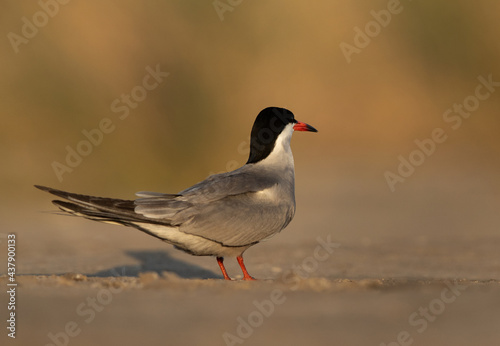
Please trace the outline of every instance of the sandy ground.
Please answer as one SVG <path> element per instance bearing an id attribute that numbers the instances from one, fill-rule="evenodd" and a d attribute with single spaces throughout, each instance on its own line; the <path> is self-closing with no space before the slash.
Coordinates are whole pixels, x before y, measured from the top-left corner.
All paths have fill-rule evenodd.
<path id="1" fill-rule="evenodd" d="M 16 339 L 9 338 L 7 328 L 2 328 L 0 339 L 2 344 L 33 345 L 138 345 L 407 345 L 496 345 L 500 343 L 500 285 L 499 218 L 494 203 L 496 193 L 488 183 L 464 177 L 459 185 L 446 179 L 423 186 L 417 180 L 404 186 L 399 194 L 390 194 L 384 181 L 367 181 L 358 176 L 344 177 L 336 183 L 324 184 L 322 180 L 301 181 L 298 171 L 297 201 L 298 210 L 295 220 L 283 233 L 247 251 L 245 255 L 247 267 L 259 282 L 223 281 L 214 258 L 190 256 L 132 229 L 40 212 L 50 210 L 49 196 L 35 190 L 36 201 L 30 218 L 16 218 L 15 212 L 5 219 L 0 254 L 1 275 L 0 316 L 3 321 L 9 319 L 6 269 L 7 247 L 5 236 L 11 229 L 16 235 Z M 228 272 L 236 279 L 242 278 L 235 260 L 227 259 Z"/>

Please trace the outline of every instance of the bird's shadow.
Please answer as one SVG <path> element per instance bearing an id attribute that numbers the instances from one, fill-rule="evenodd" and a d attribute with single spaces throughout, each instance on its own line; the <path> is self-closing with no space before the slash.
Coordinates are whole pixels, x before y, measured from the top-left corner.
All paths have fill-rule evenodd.
<path id="1" fill-rule="evenodd" d="M 211 271 L 190 263 L 177 259 L 171 257 L 168 252 L 162 251 L 138 251 L 130 250 L 125 252 L 128 255 L 141 262 L 140 264 L 134 265 L 117 266 L 112 268 L 99 271 L 94 273 L 86 274 L 89 277 L 102 277 L 119 276 L 138 277 L 140 273 L 151 272 L 156 272 L 161 276 L 163 272 L 168 272 L 173 273 L 182 278 L 188 278 L 193 279 L 198 278 L 203 279 L 216 278 L 218 279 L 223 278 Z"/>

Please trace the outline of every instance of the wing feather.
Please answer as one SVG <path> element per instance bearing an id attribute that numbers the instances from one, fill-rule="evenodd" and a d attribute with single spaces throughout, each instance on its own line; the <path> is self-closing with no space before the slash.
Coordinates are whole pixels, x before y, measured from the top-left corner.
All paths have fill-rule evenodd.
<path id="1" fill-rule="evenodd" d="M 255 243 L 280 231 L 289 223 L 294 213 L 295 205 L 277 200 L 263 198 L 259 193 L 264 190 L 277 189 L 278 180 L 269 174 L 256 174 L 255 169 L 251 174 L 245 171 L 245 166 L 235 171 L 214 175 L 180 192 L 176 195 L 147 194 L 141 193 L 140 196 L 151 196 L 135 200 L 135 211 L 143 216 L 154 219 L 167 219 L 169 224 L 179 227 L 179 231 L 186 233 L 200 236 L 228 246 L 241 246 Z"/>

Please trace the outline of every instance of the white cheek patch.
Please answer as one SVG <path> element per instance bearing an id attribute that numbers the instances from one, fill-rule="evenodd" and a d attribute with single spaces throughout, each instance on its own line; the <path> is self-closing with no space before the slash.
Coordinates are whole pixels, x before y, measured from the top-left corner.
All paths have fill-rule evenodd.
<path id="1" fill-rule="evenodd" d="M 273 166 L 273 165 L 280 166 L 293 166 L 293 156 L 291 151 L 290 144 L 291 138 L 294 131 L 293 128 L 293 124 L 288 124 L 283 130 L 281 134 L 277 137 L 275 145 L 273 151 L 263 160 L 257 163 L 258 164 L 268 165 Z"/>

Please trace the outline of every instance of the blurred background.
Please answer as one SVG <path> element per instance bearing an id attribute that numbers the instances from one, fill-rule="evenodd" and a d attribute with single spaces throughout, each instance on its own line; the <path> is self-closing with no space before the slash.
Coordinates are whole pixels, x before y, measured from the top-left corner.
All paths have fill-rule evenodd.
<path id="1" fill-rule="evenodd" d="M 212 174 L 237 168 L 247 161 L 249 133 L 257 113 L 268 105 L 289 108 L 299 120 L 315 126 L 320 133 L 296 133 L 292 141 L 296 169 L 297 211 L 294 221 L 279 237 L 249 250 L 246 263 L 253 276 L 271 278 L 310 255 L 320 236 L 343 245 L 313 276 L 335 278 L 381 278 L 385 277 L 497 279 L 500 272 L 499 244 L 500 142 L 500 45 L 498 40 L 500 3 L 486 0 L 474 1 L 262 1 L 71 1 L 67 3 L 4 0 L 0 6 L 0 96 L 3 107 L 0 134 L 1 233 L 17 232 L 19 274 L 56 274 L 70 272 L 112 276 L 116 269 L 172 271 L 182 277 L 219 278 L 216 261 L 188 256 L 136 231 L 51 214 L 50 196 L 33 188 L 34 183 L 85 194 L 132 199 L 136 191 L 177 192 Z M 438 292 L 419 298 L 409 292 L 392 303 L 368 297 L 366 305 L 359 305 L 357 296 L 350 296 L 344 312 L 363 315 L 371 305 L 374 315 L 365 316 L 368 327 L 382 310 L 394 318 L 379 327 L 371 342 L 393 339 L 398 330 L 408 328 L 407 316 L 436 297 Z M 27 296 L 23 323 L 33 326 L 46 321 L 36 332 L 46 338 L 47 331 L 56 331 L 74 316 L 74 307 L 83 297 L 57 308 L 68 316 L 55 323 L 54 301 L 59 296 L 51 290 L 44 294 L 52 299 L 51 305 L 33 291 Z M 315 304 L 297 308 L 296 316 L 301 325 L 330 330 L 328 325 L 303 320 L 305 311 L 316 319 L 325 302 L 318 296 Z M 91 327 L 103 335 L 106 327 L 122 321 L 115 309 L 130 307 L 128 300 L 101 315 L 101 322 Z M 428 143 L 435 129 L 442 129 L 444 143 L 434 143 L 431 155 L 419 154 L 416 140 Z M 216 330 L 216 337 L 239 316 L 247 315 L 249 311 L 231 311 Z M 193 312 L 212 313 L 215 309 L 200 310 L 196 299 L 183 320 L 171 315 L 171 321 L 192 321 Z M 356 323 L 337 314 L 337 322 L 350 324 L 345 333 L 362 337 Z M 454 322 L 449 325 L 449 335 L 458 345 L 463 338 Z M 470 310 L 453 316 L 474 316 L 476 302 L 471 296 Z M 229 273 L 240 273 L 236 264 L 228 260 Z M 414 162 L 413 167 L 400 168 L 402 160 Z M 132 312 L 138 324 L 146 314 Z M 127 338 L 126 329 L 116 326 L 116 332 Z M 281 330 L 293 340 L 289 324 Z M 386 309 L 388 305 L 403 307 L 397 312 Z M 496 338 L 496 324 L 487 331 Z M 155 311 L 162 321 L 164 310 Z M 96 144 L 89 146 L 88 134 Z M 161 300 L 152 299 L 152 308 Z"/>
<path id="2" fill-rule="evenodd" d="M 386 232 L 391 234 L 477 232 L 496 236 L 498 229 L 500 91 L 493 91 L 455 130 L 442 118 L 446 110 L 473 94 L 481 76 L 500 82 L 497 2 L 401 1 L 390 14 L 387 1 L 327 1 L 316 3 L 273 1 L 212 2 L 208 1 L 138 1 L 73 2 L 45 8 L 37 2 L 3 1 L 0 28 L 4 36 L 0 52 L 2 75 L 0 88 L 3 105 L 1 135 L 2 222 L 13 230 L 22 230 L 21 223 L 32 221 L 40 208 L 47 208 L 47 197 L 32 187 L 33 183 L 84 193 L 133 199 L 133 192 L 141 190 L 176 192 L 213 173 L 230 170 L 246 163 L 250 128 L 257 113 L 269 105 L 285 107 L 295 112 L 296 118 L 319 128 L 319 134 L 295 134 L 293 144 L 297 170 L 298 208 L 313 204 L 328 206 L 328 225 L 340 236 L 359 233 Z M 399 154 L 407 159 L 416 146 L 415 140 L 429 138 L 434 128 L 442 128 L 448 138 L 403 182 L 397 182 L 392 193 L 384 175 L 388 171 L 398 174 Z M 82 132 L 94 130 L 107 117 L 114 128 L 72 169 L 67 163 L 68 147 L 74 149 L 86 138 Z M 123 120 L 112 103 L 142 85 L 149 68 L 169 74 L 152 90 L 135 90 L 138 101 Z M 56 162 L 69 168 L 58 177 L 54 168 Z M 359 30 L 371 35 L 360 38 Z M 377 15 L 384 25 L 376 24 Z M 115 107 L 127 105 L 122 100 Z"/>

